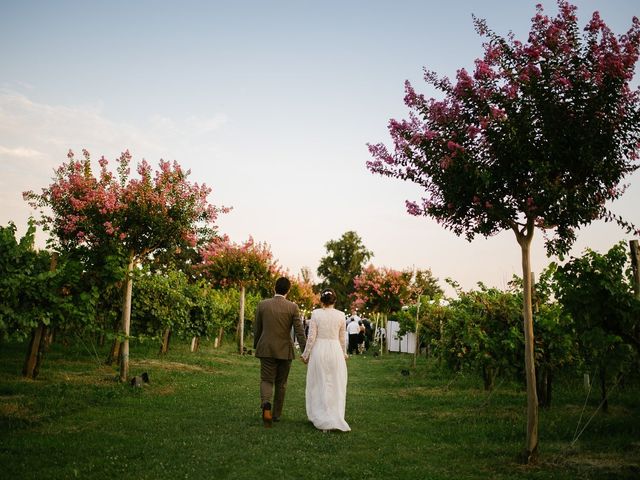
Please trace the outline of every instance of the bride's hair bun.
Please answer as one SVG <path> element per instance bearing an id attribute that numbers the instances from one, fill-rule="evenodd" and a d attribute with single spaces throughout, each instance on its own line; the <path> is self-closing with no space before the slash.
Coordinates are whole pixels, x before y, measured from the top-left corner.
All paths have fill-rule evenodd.
<path id="1" fill-rule="evenodd" d="M 320 297 L 320 301 L 321 301 L 323 305 L 331 305 L 335 304 L 337 298 L 335 293 L 333 289 L 329 288 L 326 288 L 322 290 Z"/>

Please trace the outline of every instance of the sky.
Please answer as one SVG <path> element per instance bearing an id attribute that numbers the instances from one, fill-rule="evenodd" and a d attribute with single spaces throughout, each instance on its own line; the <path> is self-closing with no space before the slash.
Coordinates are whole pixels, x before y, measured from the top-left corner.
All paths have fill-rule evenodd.
<path id="1" fill-rule="evenodd" d="M 367 143 L 390 142 L 387 125 L 390 118 L 405 118 L 404 81 L 409 79 L 420 94 L 438 96 L 422 81 L 423 67 L 453 78 L 458 68 L 472 69 L 474 60 L 482 55 L 482 40 L 474 31 L 471 14 L 486 19 L 493 31 L 504 36 L 510 31 L 525 42 L 536 1 L 493 0 L 315 1 L 240 0 L 234 1 L 68 1 L 0 0 L 0 226 L 13 220 L 22 236 L 32 210 L 22 199 L 22 191 L 45 188 L 70 148 L 79 155 L 85 147 L 96 161 L 103 155 L 113 161 L 127 148 L 136 163 L 144 158 L 156 166 L 160 159 L 175 160 L 191 172 L 190 179 L 212 187 L 211 203 L 234 208 L 218 220 L 218 229 L 239 244 L 250 237 L 269 244 L 280 265 L 295 275 L 305 266 L 315 273 L 327 242 L 353 229 L 374 255 L 370 262 L 379 267 L 430 269 L 443 285 L 448 276 L 470 290 L 478 282 L 504 289 L 514 274 L 521 275 L 520 251 L 512 231 L 468 242 L 427 218 L 407 215 L 404 200 L 418 200 L 422 192 L 413 184 L 373 175 L 366 169 Z M 574 0 L 582 26 L 596 9 L 616 34 L 627 32 L 633 16 L 640 16 L 640 3 L 634 0 Z M 580 231 L 571 255 L 580 256 L 587 247 L 604 253 L 618 241 L 630 239 L 622 229 L 597 221 Z M 640 224 L 640 172 L 627 178 L 628 192 L 610 208 L 630 221 Z M 532 248 L 532 270 L 538 273 L 554 259 L 546 258 L 542 236 L 537 233 Z M 545 12 L 554 16 L 558 9 L 554 1 L 544 1 Z"/>

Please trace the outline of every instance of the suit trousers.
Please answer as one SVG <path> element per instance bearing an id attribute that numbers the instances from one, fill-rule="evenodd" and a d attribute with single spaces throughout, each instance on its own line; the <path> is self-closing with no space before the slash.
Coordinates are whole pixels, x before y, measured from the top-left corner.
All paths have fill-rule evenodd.
<path id="1" fill-rule="evenodd" d="M 351 354 L 357 354 L 359 353 L 358 349 L 358 345 L 360 342 L 360 335 L 361 334 L 358 333 L 354 334 L 349 334 L 348 339 L 348 353 Z"/>
<path id="2" fill-rule="evenodd" d="M 273 397 L 273 417 L 280 417 L 283 409 L 288 377 L 292 361 L 288 359 L 280 359 L 265 357 L 260 358 L 261 366 L 261 379 L 260 392 L 262 405 L 266 402 L 271 402 Z M 275 386 L 275 394 L 274 391 L 274 384 Z"/>

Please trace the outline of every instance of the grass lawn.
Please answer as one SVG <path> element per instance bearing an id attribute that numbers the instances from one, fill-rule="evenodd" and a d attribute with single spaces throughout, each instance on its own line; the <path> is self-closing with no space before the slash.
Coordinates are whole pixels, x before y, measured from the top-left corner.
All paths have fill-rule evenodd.
<path id="1" fill-rule="evenodd" d="M 616 388 L 611 397 L 609 414 L 597 413 L 576 442 L 572 444 L 582 412 L 582 427 L 597 409 L 597 394 L 593 391 L 584 411 L 585 395 L 581 383 L 565 380 L 555 385 L 554 406 L 540 412 L 540 462 L 532 467 L 518 464 L 518 455 L 524 446 L 526 401 L 524 388 L 503 381 L 492 394 L 483 391 L 479 377 L 440 370 L 432 360 L 421 359 L 407 378 L 399 373 L 411 363 L 411 357 L 397 353 L 381 357 L 359 356 L 350 359 L 346 418 L 352 429 L 351 433 L 321 433 L 307 421 L 304 406 L 305 366 L 297 360 L 293 363 L 282 421 L 267 430 L 261 425 L 259 402 L 259 360 L 234 354 L 230 345 L 215 350 L 205 341 L 199 352 L 191 355 L 186 344 L 174 342 L 168 355 L 159 359 L 155 344 L 132 345 L 131 374 L 149 373 L 151 383 L 142 389 L 116 383 L 117 368 L 100 365 L 106 350 L 93 353 L 93 347 L 54 345 L 45 358 L 37 381 L 22 380 L 20 373 L 26 344 L 0 344 L 0 471 L 3 479 L 123 478 L 146 479 L 364 479 L 640 479 L 640 387 L 636 384 Z"/>

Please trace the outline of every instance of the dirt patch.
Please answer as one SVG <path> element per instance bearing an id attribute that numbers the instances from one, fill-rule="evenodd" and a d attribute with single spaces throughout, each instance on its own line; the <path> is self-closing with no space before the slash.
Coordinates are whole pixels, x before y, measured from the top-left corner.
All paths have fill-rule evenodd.
<path id="1" fill-rule="evenodd" d="M 196 365 L 160 360 L 154 360 L 150 359 L 148 360 L 132 361 L 129 365 L 134 367 L 147 366 L 167 370 L 174 371 L 197 372 L 202 372 L 215 373 L 214 369 L 210 367 L 204 367 Z"/>
<path id="2" fill-rule="evenodd" d="M 162 386 L 154 388 L 153 393 L 154 393 L 159 396 L 166 396 L 174 394 L 175 390 L 175 387 L 171 385 L 162 385 Z"/>
<path id="3" fill-rule="evenodd" d="M 630 445 L 634 448 L 625 452 L 582 452 L 575 450 L 569 451 L 549 459 L 547 464 L 562 468 L 568 468 L 578 472 L 583 471 L 587 471 L 592 473 L 596 472 L 600 475 L 618 478 L 640 478 L 640 465 L 640 444 L 634 443 Z"/>
<path id="4" fill-rule="evenodd" d="M 477 390 L 451 390 L 445 386 L 428 387 L 412 386 L 407 387 L 401 387 L 396 392 L 396 396 L 401 397 L 438 397 L 457 396 L 464 395 L 470 398 L 478 398 L 480 401 L 484 395 Z"/>
<path id="5" fill-rule="evenodd" d="M 32 422 L 38 420 L 39 417 L 32 412 L 26 405 L 22 395 L 18 395 L 16 396 L 0 396 L 0 417 L 1 417 Z"/>
<path id="6" fill-rule="evenodd" d="M 117 373 L 113 367 L 105 366 L 104 366 L 83 371 L 58 371 L 50 372 L 49 381 L 56 382 L 77 384 L 88 385 L 101 385 L 113 383 L 117 381 Z"/>

